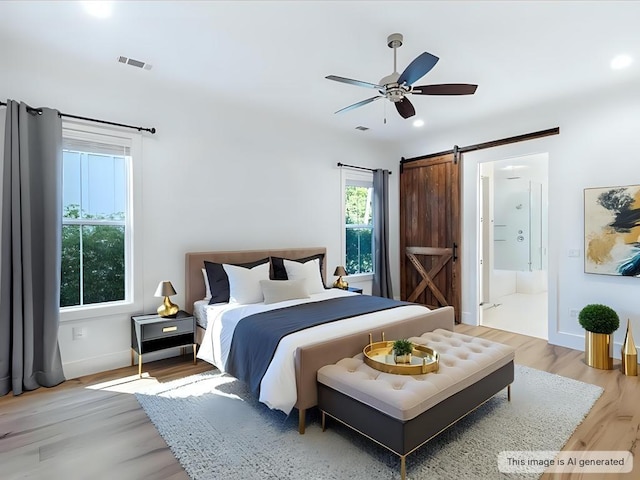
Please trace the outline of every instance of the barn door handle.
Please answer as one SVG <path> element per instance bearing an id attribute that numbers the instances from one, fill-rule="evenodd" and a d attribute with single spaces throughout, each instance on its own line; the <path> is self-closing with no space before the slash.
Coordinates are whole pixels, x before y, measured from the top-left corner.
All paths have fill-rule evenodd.
<path id="1" fill-rule="evenodd" d="M 457 247 L 458 249 L 457 243 L 454 242 L 453 245 L 453 261 L 456 261 L 458 257 L 457 256 Z"/>

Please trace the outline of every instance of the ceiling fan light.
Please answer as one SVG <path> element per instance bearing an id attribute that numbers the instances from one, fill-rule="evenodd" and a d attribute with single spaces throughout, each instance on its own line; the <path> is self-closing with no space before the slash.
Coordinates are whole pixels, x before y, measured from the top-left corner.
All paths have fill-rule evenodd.
<path id="1" fill-rule="evenodd" d="M 368 88 L 374 88 L 378 90 L 379 95 L 353 104 L 336 111 L 335 114 L 345 112 L 362 106 L 381 98 L 390 100 L 402 118 L 407 119 L 416 115 L 415 109 L 411 102 L 408 98 L 409 94 L 426 95 L 469 95 L 475 93 L 477 85 L 473 84 L 450 84 L 428 85 L 413 87 L 413 83 L 421 78 L 433 68 L 439 59 L 434 55 L 424 52 L 414 59 L 404 70 L 400 75 L 397 70 L 397 48 L 402 45 L 403 38 L 401 34 L 395 33 L 388 37 L 388 46 L 393 49 L 394 58 L 393 73 L 384 77 L 376 84 L 333 75 L 327 75 L 326 79 Z M 422 127 L 425 122 L 415 122 L 414 127 Z"/>
<path id="2" fill-rule="evenodd" d="M 413 123 L 413 126 L 418 128 L 424 126 L 424 120 L 420 119 L 415 119 Z"/>

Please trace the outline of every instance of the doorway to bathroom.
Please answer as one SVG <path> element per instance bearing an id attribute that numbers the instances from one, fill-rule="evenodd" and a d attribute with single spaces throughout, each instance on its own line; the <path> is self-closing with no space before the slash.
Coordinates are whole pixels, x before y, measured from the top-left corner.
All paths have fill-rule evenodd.
<path id="1" fill-rule="evenodd" d="M 537 154 L 486 162 L 478 164 L 479 178 L 478 252 L 480 261 L 478 282 L 480 303 L 479 315 L 481 325 L 540 338 L 548 339 L 548 207 L 548 153 Z"/>

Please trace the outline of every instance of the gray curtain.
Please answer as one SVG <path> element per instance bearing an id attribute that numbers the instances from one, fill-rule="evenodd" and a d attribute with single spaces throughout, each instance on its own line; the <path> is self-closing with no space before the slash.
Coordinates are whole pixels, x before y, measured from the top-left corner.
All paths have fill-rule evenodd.
<path id="1" fill-rule="evenodd" d="M 12 391 L 14 395 L 43 386 L 53 386 L 63 382 L 64 378 L 58 342 L 61 259 L 62 169 L 62 124 L 57 111 L 45 108 L 35 111 L 25 104 L 9 100 L 6 109 L 4 155 L 0 168 L 1 179 L 0 196 L 0 396 Z"/>
<path id="2" fill-rule="evenodd" d="M 373 173 L 373 199 L 374 221 L 374 262 L 375 270 L 372 288 L 372 294 L 378 296 L 389 298 L 393 298 L 389 261 L 389 216 L 388 211 L 389 195 L 388 186 L 390 173 L 388 170 L 376 169 Z"/>

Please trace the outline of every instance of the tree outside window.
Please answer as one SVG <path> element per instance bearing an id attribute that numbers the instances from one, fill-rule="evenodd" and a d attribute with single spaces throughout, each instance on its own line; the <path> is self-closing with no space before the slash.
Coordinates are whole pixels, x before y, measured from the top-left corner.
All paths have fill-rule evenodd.
<path id="1" fill-rule="evenodd" d="M 91 142 L 83 142 L 76 139 L 68 141 L 63 153 L 63 196 L 62 261 L 60 307 L 79 306 L 121 301 L 127 298 L 126 257 L 126 243 L 128 183 L 127 167 L 130 159 L 127 150 L 121 146 L 101 145 Z M 122 151 L 121 155 L 109 154 L 112 149 Z"/>
<path id="2" fill-rule="evenodd" d="M 372 252 L 373 248 L 373 222 L 372 199 L 372 187 L 364 185 L 360 182 L 352 184 L 348 180 L 345 186 L 345 244 L 346 248 L 345 269 L 349 275 L 367 273 L 372 273 L 374 269 Z"/>

